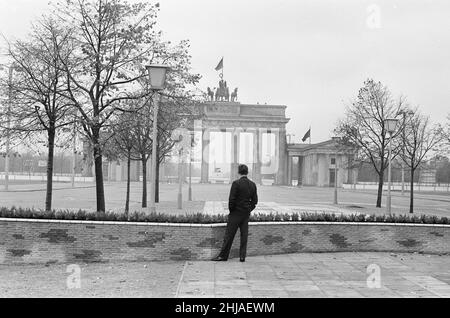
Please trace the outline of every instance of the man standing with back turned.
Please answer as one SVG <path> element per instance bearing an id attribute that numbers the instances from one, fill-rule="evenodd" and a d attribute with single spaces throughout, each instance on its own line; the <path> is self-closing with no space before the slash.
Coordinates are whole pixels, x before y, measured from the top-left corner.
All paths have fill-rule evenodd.
<path id="1" fill-rule="evenodd" d="M 230 193 L 229 202 L 229 209 L 230 213 L 228 218 L 228 222 L 222 249 L 220 253 L 213 261 L 227 261 L 229 257 L 231 247 L 238 228 L 240 229 L 241 238 L 240 253 L 240 261 L 245 262 L 247 247 L 249 223 L 250 213 L 255 209 L 258 202 L 257 189 L 256 184 L 248 179 L 248 167 L 245 165 L 239 165 L 238 171 L 240 179 L 233 182 Z"/>

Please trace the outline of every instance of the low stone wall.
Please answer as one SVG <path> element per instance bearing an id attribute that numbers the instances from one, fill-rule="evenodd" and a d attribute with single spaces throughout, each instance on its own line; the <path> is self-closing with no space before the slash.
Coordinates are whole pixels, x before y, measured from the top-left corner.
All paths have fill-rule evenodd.
<path id="1" fill-rule="evenodd" d="M 217 254 L 221 246 L 225 229 L 225 224 L 204 225 L 127 223 L 0 219 L 0 264 L 87 263 L 94 262 L 208 260 Z M 450 253 L 450 225 L 412 225 L 365 223 L 325 223 L 294 222 L 290 223 L 251 223 L 248 250 L 248 256 L 309 252 L 379 251 L 386 252 L 419 252 L 437 254 Z M 237 257 L 239 246 L 239 232 L 232 248 L 231 257 Z"/>

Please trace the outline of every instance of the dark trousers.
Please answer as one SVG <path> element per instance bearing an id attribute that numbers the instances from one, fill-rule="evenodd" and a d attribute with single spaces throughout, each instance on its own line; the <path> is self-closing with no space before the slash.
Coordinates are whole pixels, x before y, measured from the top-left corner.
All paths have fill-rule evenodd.
<path id="1" fill-rule="evenodd" d="M 221 253 L 218 255 L 223 258 L 228 259 L 233 242 L 238 228 L 240 229 L 241 240 L 240 243 L 240 258 L 245 258 L 247 253 L 248 232 L 249 228 L 249 222 L 250 214 L 242 213 L 230 213 L 228 220 L 224 241 Z"/>

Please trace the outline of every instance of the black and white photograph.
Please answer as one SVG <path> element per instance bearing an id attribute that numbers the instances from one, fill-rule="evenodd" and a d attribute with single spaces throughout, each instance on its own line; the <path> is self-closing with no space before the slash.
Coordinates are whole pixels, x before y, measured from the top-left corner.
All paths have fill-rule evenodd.
<path id="1" fill-rule="evenodd" d="M 279 313 L 283 306 L 276 301 L 318 298 L 450 298 L 450 1 L 443 0 L 0 0 L 0 298 L 7 299 L 163 299 L 171 301 L 165 310 L 172 313 L 214 314 Z"/>

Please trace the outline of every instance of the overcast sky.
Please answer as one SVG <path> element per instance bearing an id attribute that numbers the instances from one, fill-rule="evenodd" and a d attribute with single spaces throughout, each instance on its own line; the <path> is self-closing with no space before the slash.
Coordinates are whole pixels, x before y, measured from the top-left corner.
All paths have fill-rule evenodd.
<path id="1" fill-rule="evenodd" d="M 217 87 L 218 75 L 214 69 L 223 55 L 225 59 L 225 78 L 232 89 L 239 86 L 241 103 L 279 104 L 288 106 L 287 116 L 291 118 L 287 133 L 295 134 L 298 141 L 311 125 L 313 142 L 323 141 L 331 136 L 334 125 L 343 114 L 346 102 L 355 96 L 366 78 L 370 77 L 387 84 L 395 95 L 405 94 L 413 105 L 420 105 L 423 112 L 431 116 L 434 122 L 443 122 L 450 110 L 450 1 L 411 0 L 393 1 L 352 1 L 310 0 L 162 0 L 158 27 L 163 30 L 168 40 L 191 39 L 194 71 L 204 75 L 199 88 Z M 26 33 L 31 20 L 48 10 L 48 0 L 0 0 L 0 31 L 7 36 L 21 36 Z"/>

